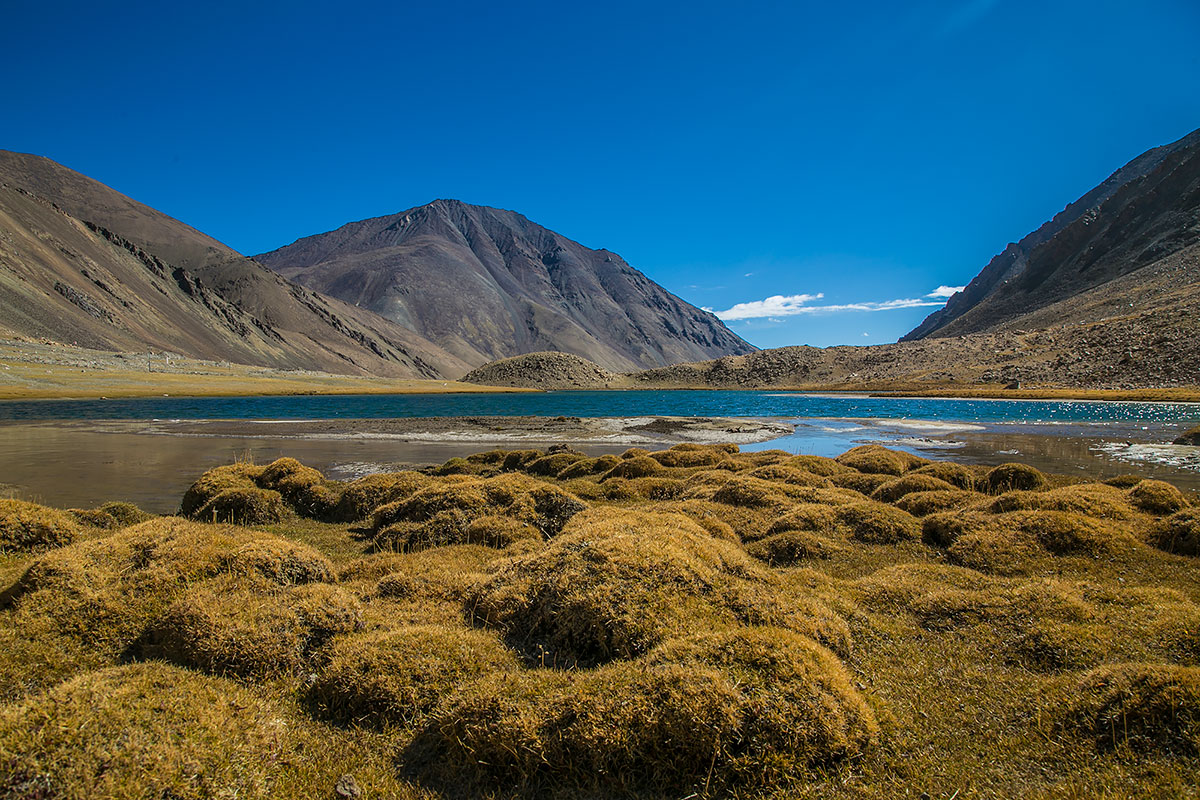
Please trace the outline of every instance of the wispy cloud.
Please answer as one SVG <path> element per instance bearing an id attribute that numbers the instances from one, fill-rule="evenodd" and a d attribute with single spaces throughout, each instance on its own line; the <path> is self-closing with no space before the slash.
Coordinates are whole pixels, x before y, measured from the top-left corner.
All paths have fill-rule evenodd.
<path id="1" fill-rule="evenodd" d="M 823 293 L 816 294 L 803 294 L 787 296 L 778 295 L 769 297 L 762 300 L 736 304 L 728 310 L 720 312 L 714 312 L 721 320 L 726 321 L 772 317 L 788 316 L 804 313 L 812 307 L 802 305 L 823 298 Z"/>
<path id="2" fill-rule="evenodd" d="M 944 299 L 964 287 L 939 286 L 936 290 L 920 298 L 905 298 L 882 301 L 868 301 L 844 304 L 809 305 L 812 301 L 822 299 L 824 294 L 775 295 L 758 301 L 739 303 L 724 311 L 713 312 L 720 319 L 727 322 L 741 320 L 767 318 L 777 318 L 807 314 L 830 314 L 852 312 L 871 312 L 920 307 L 944 306 Z"/>

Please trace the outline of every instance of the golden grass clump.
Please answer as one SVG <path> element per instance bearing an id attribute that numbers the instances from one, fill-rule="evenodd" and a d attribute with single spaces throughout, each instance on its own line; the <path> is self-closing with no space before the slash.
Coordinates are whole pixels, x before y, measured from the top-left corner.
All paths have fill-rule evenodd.
<path id="1" fill-rule="evenodd" d="M 970 469 L 957 463 L 941 461 L 935 461 L 913 470 L 913 474 L 928 475 L 948 483 L 957 488 L 965 490 L 975 490 L 978 476 Z"/>
<path id="2" fill-rule="evenodd" d="M 1002 494 L 1013 490 L 1032 491 L 1044 488 L 1048 483 L 1046 477 L 1036 468 L 1021 463 L 1007 463 L 995 467 L 988 471 L 980 483 L 980 488 L 991 494 Z"/>
<path id="3" fill-rule="evenodd" d="M 315 469 L 304 465 L 294 458 L 283 457 L 265 466 L 255 481 L 260 488 L 279 492 L 283 499 L 301 515 L 312 518 L 324 518 L 330 516 L 340 500 L 341 486 L 326 481 L 322 473 Z"/>
<path id="4" fill-rule="evenodd" d="M 671 636 L 698 626 L 730 625 L 762 612 L 753 606 L 768 604 L 760 595 L 772 585 L 772 578 L 737 546 L 714 538 L 685 515 L 595 508 L 577 516 L 546 548 L 509 562 L 471 592 L 465 606 L 474 622 L 499 630 L 512 645 L 534 662 L 563 666 L 595 664 L 637 656 Z"/>
<path id="5" fill-rule="evenodd" d="M 1191 556 L 1200 556 L 1200 508 L 1193 507 L 1179 511 L 1158 521 L 1151 532 L 1151 542 L 1158 548 L 1167 552 Z"/>
<path id="6" fill-rule="evenodd" d="M 376 548 L 405 550 L 465 543 L 468 528 L 475 519 L 487 516 L 505 516 L 533 526 L 545 537 L 555 536 L 573 515 L 588 507 L 577 497 L 554 486 L 525 476 L 506 474 L 489 478 L 437 484 L 417 492 L 408 498 L 379 507 L 372 516 Z"/>
<path id="7" fill-rule="evenodd" d="M 402 757 L 410 769 L 452 787 L 468 779 L 476 793 L 490 796 L 498 790 L 516 790 L 527 796 L 564 791 L 592 796 L 596 791 L 622 794 L 647 790 L 682 795 L 692 786 L 724 779 L 728 761 L 721 754 L 739 740 L 743 696 L 717 671 L 710 668 L 618 662 L 593 670 L 500 674 L 467 683 L 440 705 Z"/>
<path id="8" fill-rule="evenodd" d="M 943 546 L 949 541 L 947 556 L 954 563 L 988 572 L 1011 574 L 1026 571 L 1034 560 L 1051 556 L 1080 556 L 1095 558 L 1127 552 L 1139 545 L 1132 535 L 1103 521 L 1068 512 L 1039 510 L 1011 512 L 997 515 L 961 514 L 956 522 L 953 512 L 927 517 L 924 526 L 926 541 Z"/>
<path id="9" fill-rule="evenodd" d="M 69 509 L 69 513 L 78 521 L 83 524 L 107 530 L 111 530 L 140 523 L 154 517 L 134 504 L 126 502 L 108 502 L 94 509 Z"/>
<path id="10" fill-rule="evenodd" d="M 332 582 L 336 580 L 333 567 L 329 560 L 312 548 L 304 544 L 288 540 L 272 538 L 258 538 L 247 542 L 233 550 L 223 561 L 223 571 L 236 575 L 257 575 L 281 586 L 318 582 Z"/>
<path id="11" fill-rule="evenodd" d="M 873 714 L 836 657 L 807 638 L 781 629 L 756 628 L 669 642 L 639 661 L 610 663 L 595 670 L 485 679 L 466 685 L 443 704 L 409 751 L 409 760 L 454 775 L 468 770 L 486 789 L 519 788 L 534 794 L 553 785 L 584 794 L 645 792 L 676 797 L 701 788 L 719 794 L 741 787 L 773 787 L 807 775 L 809 768 L 864 754 L 879 734 Z"/>
<path id="12" fill-rule="evenodd" d="M 871 499 L 881 502 L 894 503 L 906 495 L 916 492 L 927 492 L 953 490 L 955 486 L 932 475 L 912 473 L 895 479 L 881 485 L 870 494 Z"/>
<path id="13" fill-rule="evenodd" d="M 411 723 L 431 711 L 441 699 L 467 681 L 496 673 L 511 674 L 519 668 L 518 658 L 491 634 L 458 626 L 418 625 L 393 630 L 372 632 L 338 638 L 331 643 L 323 655 L 327 660 L 309 689 L 307 699 L 322 715 L 342 723 L 376 725 L 392 722 Z"/>
<path id="14" fill-rule="evenodd" d="M 106 530 L 111 530 L 119 527 L 117 520 L 109 514 L 98 509 L 90 509 L 70 508 L 66 510 L 79 524 Z"/>
<path id="15" fill-rule="evenodd" d="M 821 456 L 809 455 L 797 455 L 780 462 L 782 466 L 786 466 L 812 473 L 824 477 L 853 472 L 853 468 L 840 463 L 835 459 Z"/>
<path id="16" fill-rule="evenodd" d="M 295 673 L 308 668 L 313 653 L 335 635 L 349 633 L 362 627 L 361 610 L 358 601 L 344 589 L 326 584 L 308 584 L 285 588 L 233 578 L 220 578 L 194 587 L 155 620 L 132 649 L 143 657 L 161 659 L 211 672 L 254 678 L 267 678 Z"/>
<path id="17" fill-rule="evenodd" d="M 785 491 L 787 487 L 767 480 L 751 477 L 747 474 L 733 474 L 710 495 L 706 490 L 695 494 L 696 499 L 710 499 L 714 502 L 733 506 L 751 508 L 775 508 L 791 504 Z"/>
<path id="18" fill-rule="evenodd" d="M 418 491 L 431 485 L 435 482 L 426 475 L 413 471 L 392 472 L 364 476 L 348 483 L 345 487 L 331 516 L 336 521 L 354 522 L 369 517 L 379 506 L 407 498 Z"/>
<path id="19" fill-rule="evenodd" d="M 846 504 L 835 507 L 839 526 L 847 531 L 850 537 L 859 541 L 870 544 L 893 544 L 909 540 L 918 540 L 921 536 L 921 527 L 919 521 L 905 511 L 881 503 L 867 502 Z"/>
<path id="20" fill-rule="evenodd" d="M 630 457 L 623 457 L 619 463 L 603 474 L 600 480 L 605 481 L 617 478 L 637 478 L 667 475 L 668 469 L 648 455 L 635 455 Z"/>
<path id="21" fill-rule="evenodd" d="M 1147 479 L 1139 482 L 1128 490 L 1127 496 L 1130 502 L 1139 509 L 1148 513 L 1160 515 L 1169 515 L 1191 506 L 1188 499 L 1178 488 L 1167 482 L 1157 480 Z"/>
<path id="22" fill-rule="evenodd" d="M 193 483 L 185 493 L 181 501 L 180 514 L 187 517 L 196 518 L 197 512 L 212 499 L 224 491 L 235 489 L 257 489 L 255 480 L 262 472 L 263 468 L 243 463 L 222 466 L 209 470 Z"/>
<path id="23" fill-rule="evenodd" d="M 830 488 L 834 485 L 827 478 L 808 471 L 784 464 L 772 464 L 756 468 L 747 472 L 747 476 L 773 482 L 782 483 L 795 486 L 806 486 L 826 488 Z"/>
<path id="24" fill-rule="evenodd" d="M 863 473 L 899 476 L 912 469 L 928 464 L 928 460 L 900 451 L 887 448 L 877 445 L 861 445 L 845 452 L 836 459 L 838 463 L 851 467 Z"/>
<path id="25" fill-rule="evenodd" d="M 110 654 L 119 653 L 141 634 L 145 627 L 193 585 L 234 568 L 244 568 L 246 562 L 239 562 L 234 553 L 249 543 L 272 543 L 283 553 L 294 544 L 271 536 L 233 527 L 203 525 L 174 518 L 158 518 L 100 538 L 83 541 L 49 552 L 35 560 L 4 594 L 4 605 L 13 605 L 16 620 L 52 621 L 57 634 L 82 642 L 91 650 Z"/>
<path id="26" fill-rule="evenodd" d="M 577 462 L 586 459 L 586 455 L 577 451 L 568 450 L 549 453 L 531 461 L 523 466 L 523 470 L 531 475 L 552 477 L 556 476 L 565 469 Z"/>
<path id="27" fill-rule="evenodd" d="M 922 491 L 906 494 L 895 503 L 897 507 L 917 517 L 922 517 L 943 512 L 963 509 L 976 504 L 987 497 L 976 492 L 958 489 Z"/>
<path id="28" fill-rule="evenodd" d="M 619 464 L 622 460 L 617 456 L 609 454 L 595 458 L 582 458 L 575 461 L 561 470 L 556 477 L 564 481 L 605 473 Z"/>
<path id="29" fill-rule="evenodd" d="M 842 550 L 842 546 L 827 537 L 808 530 L 789 530 L 762 538 L 747 545 L 746 550 L 751 556 L 774 567 L 783 567 L 792 566 L 803 561 L 815 559 L 827 559 Z"/>
<path id="30" fill-rule="evenodd" d="M 1138 750 L 1151 749 L 1179 755 L 1194 755 L 1200 752 L 1200 668 L 1148 663 L 1129 663 L 1101 667 L 1085 674 L 1073 690 L 1064 710 L 1063 727 L 1076 730 L 1093 739 L 1099 748 L 1107 749 L 1125 746 Z"/>
<path id="31" fill-rule="evenodd" d="M 1126 520 L 1134 516 L 1134 511 L 1123 491 L 1100 483 L 1083 483 L 1042 491 L 1015 490 L 1007 492 L 994 499 L 988 508 L 995 514 L 1023 510 L 1039 510 L 1067 512 L 1099 519 Z"/>
<path id="32" fill-rule="evenodd" d="M 688 443 L 683 443 L 672 446 L 669 450 L 653 452 L 648 455 L 665 467 L 676 468 L 710 467 L 718 464 L 727 459 L 731 453 L 736 453 L 737 449 L 732 449 Z"/>
<path id="33" fill-rule="evenodd" d="M 1102 482 L 1107 485 L 1126 490 L 1131 488 L 1144 480 L 1144 476 L 1132 474 L 1125 474 L 1104 479 Z"/>
<path id="34" fill-rule="evenodd" d="M 0 710 L 0 796 L 15 798 L 176 798 L 180 800 L 206 800 L 219 796 L 257 798 L 272 798 L 272 782 L 288 749 L 288 727 L 268 701 L 232 683 L 158 662 L 114 667 L 80 675 L 42 694 Z"/>
<path id="35" fill-rule="evenodd" d="M 904 541 L 919 539 L 921 535 L 921 526 L 918 520 L 906 512 L 883 503 L 867 500 L 833 505 L 827 505 L 810 503 L 798 505 L 772 523 L 766 533 L 772 535 L 790 531 L 808 531 L 854 539 L 869 544 L 893 544 Z"/>
<path id="36" fill-rule="evenodd" d="M 268 524 L 280 522 L 287 513 L 281 496 L 277 491 L 260 489 L 256 487 L 226 489 L 213 496 L 191 516 L 198 521 L 244 525 Z"/>
<path id="37" fill-rule="evenodd" d="M 79 535 L 79 526 L 71 514 L 33 503 L 14 499 L 0 499 L 0 553 L 11 551 L 37 551 L 69 544 Z"/>

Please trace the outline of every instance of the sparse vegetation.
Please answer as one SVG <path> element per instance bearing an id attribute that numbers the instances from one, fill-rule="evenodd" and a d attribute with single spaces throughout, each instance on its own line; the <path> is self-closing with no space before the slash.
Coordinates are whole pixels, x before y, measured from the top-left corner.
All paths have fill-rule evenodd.
<path id="1" fill-rule="evenodd" d="M 433 468 L 336 482 L 292 459 L 211 469 L 187 490 L 180 517 L 150 518 L 120 503 L 71 514 L 10 501 L 2 509 L 65 522 L 70 533 L 4 549 L 12 584 L 0 589 L 0 797 L 321 797 L 349 772 L 369 797 L 893 797 L 900 782 L 914 795 L 1171 796 L 1200 792 L 1200 591 L 1194 578 L 1200 517 L 1186 495 L 1159 480 L 1085 483 L 1012 464 L 984 471 L 864 446 L 838 459 L 690 445 L 593 459 L 573 452 L 491 451 Z M 252 512 L 265 496 L 269 514 Z"/>

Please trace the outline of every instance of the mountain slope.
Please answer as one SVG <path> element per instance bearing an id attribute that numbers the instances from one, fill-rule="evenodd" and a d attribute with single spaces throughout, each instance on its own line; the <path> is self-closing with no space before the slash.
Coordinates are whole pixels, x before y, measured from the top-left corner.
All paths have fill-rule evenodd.
<path id="1" fill-rule="evenodd" d="M 553 350 L 577 354 L 610 369 L 633 369 L 754 351 L 753 347 L 736 336 L 711 314 L 682 301 L 606 250 L 592 250 L 535 224 L 515 212 L 440 200 L 401 213 L 352 223 L 330 232 L 308 237 L 256 259 L 301 284 L 371 310 L 407 326 L 473 364 L 531 352 Z"/>
<path id="2" fill-rule="evenodd" d="M 901 340 L 953 336 L 1007 327 L 1026 328 L 1097 321 L 1099 308 L 1110 306 L 1089 293 L 1099 291 L 1103 296 L 1106 283 L 1129 275 L 1200 242 L 1200 129 L 1179 140 L 1143 153 L 1034 232 L 996 256 L 968 286 Z M 1195 284 L 1200 275 L 1173 272 L 1175 279 Z M 1152 290 L 1150 273 L 1133 283 Z"/>
<path id="3" fill-rule="evenodd" d="M 441 378 L 463 374 L 469 365 L 401 326 L 294 284 L 187 226 L 46 159 L 0 151 L 0 335 L 47 338 L 95 348 L 121 351 L 164 350 L 195 358 L 286 368 L 387 376 Z M 191 264 L 186 268 L 167 257 Z"/>

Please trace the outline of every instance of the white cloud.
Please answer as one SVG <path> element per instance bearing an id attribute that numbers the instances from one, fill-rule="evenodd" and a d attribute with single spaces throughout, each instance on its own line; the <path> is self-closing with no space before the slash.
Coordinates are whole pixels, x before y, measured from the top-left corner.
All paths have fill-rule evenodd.
<path id="1" fill-rule="evenodd" d="M 777 295 L 760 300 L 737 304 L 725 311 L 713 312 L 723 321 L 784 317 L 805 314 L 826 314 L 850 312 L 867 312 L 882 311 L 906 308 L 942 306 L 944 302 L 922 298 L 906 298 L 878 302 L 873 301 L 844 304 L 818 305 L 805 305 L 809 302 L 823 298 L 823 292 L 813 295 L 806 294 L 787 296 Z"/>
<path id="2" fill-rule="evenodd" d="M 736 304 L 728 310 L 714 313 L 722 320 L 727 321 L 772 317 L 789 316 L 806 312 L 810 309 L 802 304 L 823 298 L 823 292 L 814 295 L 805 294 L 786 296 L 778 295 L 769 297 L 763 300 Z"/>
<path id="3" fill-rule="evenodd" d="M 948 298 L 954 294 L 962 291 L 967 287 L 963 286 L 952 286 L 940 285 L 939 287 L 925 296 L 928 298 Z"/>

